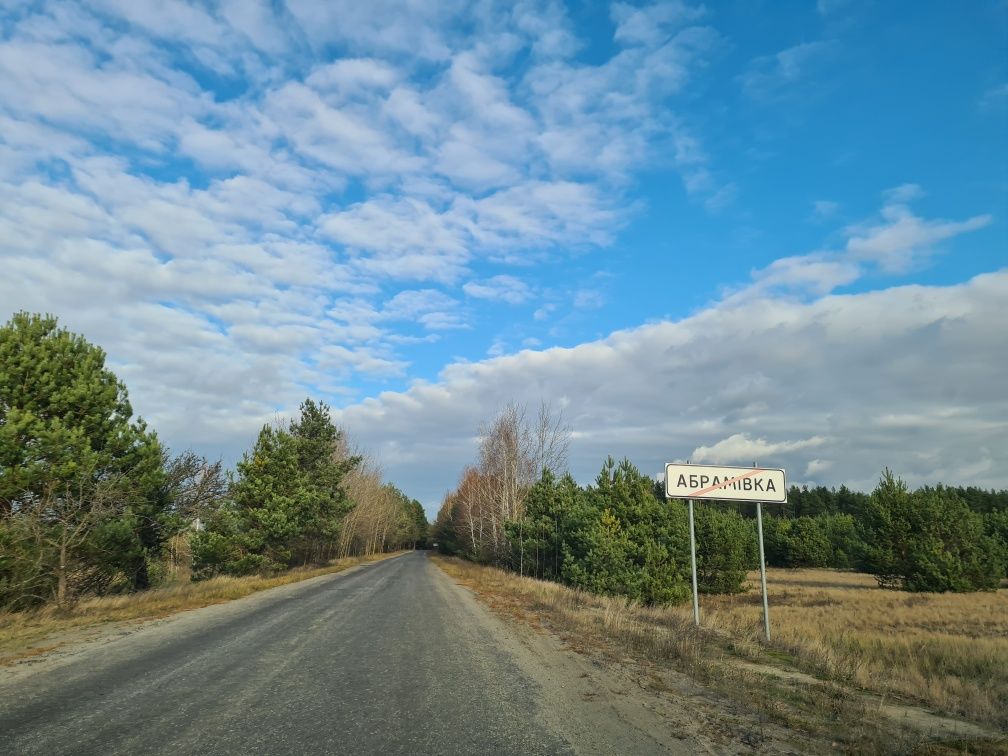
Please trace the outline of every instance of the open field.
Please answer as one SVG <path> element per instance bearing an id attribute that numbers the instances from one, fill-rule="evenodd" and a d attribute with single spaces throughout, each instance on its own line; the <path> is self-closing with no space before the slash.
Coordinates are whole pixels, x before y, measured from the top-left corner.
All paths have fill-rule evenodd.
<path id="1" fill-rule="evenodd" d="M 366 557 L 354 557 L 337 560 L 324 567 L 296 569 L 274 576 L 219 577 L 199 582 L 188 582 L 138 593 L 85 599 L 64 611 L 53 605 L 27 612 L 0 612 L 0 665 L 25 657 L 42 654 L 71 641 L 79 640 L 82 633 L 112 623 L 156 619 L 186 610 L 221 603 L 246 596 L 258 591 L 348 569 L 357 565 L 391 557 L 403 551 Z"/>
<path id="2" fill-rule="evenodd" d="M 436 563 L 498 612 L 558 634 L 575 650 L 604 656 L 621 664 L 630 661 L 653 667 L 656 689 L 669 690 L 661 670 L 675 670 L 763 712 L 767 719 L 798 732 L 829 739 L 845 750 L 899 752 L 1006 752 L 1003 737 L 1008 720 L 1008 590 L 979 594 L 909 594 L 878 589 L 870 576 L 827 570 L 770 570 L 768 576 L 773 642 L 763 641 L 761 600 L 758 589 L 734 596 L 701 596 L 701 630 L 694 629 L 691 606 L 643 607 L 621 598 L 600 596 L 454 559 L 438 557 Z"/>
<path id="3" fill-rule="evenodd" d="M 768 574 L 772 647 L 785 652 L 801 669 L 880 694 L 913 700 L 933 709 L 1008 731 L 1008 590 L 961 594 L 913 593 L 880 589 L 871 575 L 823 569 L 769 569 Z M 763 637 L 762 609 L 757 572 L 750 574 L 750 591 L 734 596 L 701 596 L 701 622 L 737 637 L 757 641 Z M 682 621 L 692 619 L 689 606 L 669 610 Z"/>

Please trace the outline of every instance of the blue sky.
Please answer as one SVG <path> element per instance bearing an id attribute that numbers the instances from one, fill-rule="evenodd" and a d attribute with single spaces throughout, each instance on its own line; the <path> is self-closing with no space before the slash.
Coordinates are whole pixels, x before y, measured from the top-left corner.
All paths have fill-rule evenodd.
<path id="1" fill-rule="evenodd" d="M 928 2 L 522 3 L 497 7 L 461 2 L 386 3 L 104 1 L 0 3 L 0 298 L 4 311 L 45 310 L 104 347 L 139 410 L 171 445 L 234 461 L 262 423 L 287 415 L 307 393 L 330 401 L 354 441 L 378 457 L 389 476 L 432 510 L 474 453 L 477 427 L 505 402 L 546 400 L 563 409 L 574 432 L 570 466 L 588 480 L 606 454 L 628 455 L 649 472 L 686 457 L 787 465 L 795 481 L 869 486 L 886 463 L 915 482 L 941 479 L 1005 486 L 1007 404 L 998 391 L 1008 343 L 995 323 L 1004 316 L 1008 254 L 1008 5 Z"/>

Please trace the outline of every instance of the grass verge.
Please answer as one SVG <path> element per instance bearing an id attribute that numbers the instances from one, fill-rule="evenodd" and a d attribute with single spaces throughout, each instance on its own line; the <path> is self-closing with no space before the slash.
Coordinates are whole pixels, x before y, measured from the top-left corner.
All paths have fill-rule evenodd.
<path id="1" fill-rule="evenodd" d="M 987 727 L 1008 731 L 1008 590 L 972 593 L 915 593 L 880 589 L 871 575 L 824 569 L 769 570 L 768 583 L 773 646 L 801 668 L 817 676 L 834 680 L 886 697 L 912 701 L 939 712 L 958 716 Z M 735 637 L 759 643 L 762 636 L 762 610 L 758 588 L 758 572 L 750 575 L 750 590 L 740 595 L 702 597 L 704 622 Z M 681 619 L 690 617 L 689 610 L 679 607 L 668 609 Z"/>
<path id="2" fill-rule="evenodd" d="M 495 611 L 558 634 L 573 650 L 601 654 L 618 663 L 632 662 L 658 670 L 676 670 L 769 720 L 814 740 L 857 752 L 939 752 L 938 746 L 960 753 L 1008 753 L 995 734 L 1003 730 L 1005 692 L 999 682 L 1008 672 L 998 639 L 1007 640 L 1008 616 L 996 610 L 1008 593 L 971 595 L 983 608 L 979 611 L 963 597 L 874 597 L 865 605 L 862 593 L 869 588 L 859 576 L 825 570 L 785 571 L 769 576 L 774 642 L 763 641 L 759 592 L 735 596 L 701 597 L 702 629 L 694 627 L 690 607 L 645 607 L 618 597 L 600 596 L 460 560 L 437 556 L 434 561 L 447 575 L 471 589 Z M 932 625 L 939 635 L 957 626 L 962 633 L 949 639 L 944 658 L 959 660 L 937 667 L 928 644 L 900 645 L 892 623 Z M 956 699 L 951 691 L 968 689 L 956 670 L 970 679 L 969 698 Z M 973 646 L 970 634 L 984 633 L 994 641 Z M 859 636 L 856 629 L 874 623 L 874 636 Z M 945 719 L 944 713 L 964 716 L 975 724 Z M 930 682 L 919 689 L 911 683 L 917 674 Z M 922 702 L 939 712 L 938 716 L 912 705 Z M 890 599 L 905 606 L 901 614 L 887 605 Z M 877 639 L 890 637 L 891 646 Z M 820 750 L 810 741 L 808 750 Z"/>
<path id="3" fill-rule="evenodd" d="M 355 566 L 388 558 L 404 552 L 337 559 L 328 565 L 316 568 L 297 568 L 277 575 L 236 577 L 222 576 L 199 582 L 188 582 L 138 593 L 84 599 L 65 611 L 51 605 L 25 612 L 0 612 L 0 666 L 17 660 L 43 654 L 79 637 L 82 631 L 112 623 L 157 619 L 183 611 L 225 602 L 244 597 L 256 592 L 323 575 L 340 572 Z"/>

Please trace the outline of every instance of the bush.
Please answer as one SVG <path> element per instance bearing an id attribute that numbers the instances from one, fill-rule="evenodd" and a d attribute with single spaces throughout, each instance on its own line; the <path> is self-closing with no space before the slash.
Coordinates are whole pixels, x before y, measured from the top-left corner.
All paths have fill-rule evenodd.
<path id="1" fill-rule="evenodd" d="M 858 562 L 864 550 L 864 545 L 858 536 L 855 518 L 849 514 L 836 514 L 820 517 L 820 525 L 830 545 L 830 559 L 826 566 L 843 569 L 853 568 Z"/>
<path id="2" fill-rule="evenodd" d="M 22 518 L 14 517 L 0 521 L 0 608 L 10 610 L 20 610 L 43 604 L 56 594 L 56 574 L 53 562 L 55 554 L 37 541 L 35 535 Z"/>
<path id="3" fill-rule="evenodd" d="M 803 516 L 792 520 L 787 546 L 788 550 L 787 560 L 790 567 L 824 567 L 831 566 L 832 560 L 832 550 L 830 542 L 823 527 L 823 517 L 809 517 Z"/>
<path id="4" fill-rule="evenodd" d="M 861 524 L 862 540 L 866 543 L 861 567 L 875 576 L 881 586 L 900 588 L 911 591 L 957 592 L 995 589 L 1003 572 L 1004 558 L 1000 542 L 985 533 L 983 516 L 972 511 L 960 496 L 945 487 L 923 488 L 911 493 L 904 482 L 886 470 L 878 486 L 868 499 Z"/>
<path id="5" fill-rule="evenodd" d="M 654 498 L 652 481 L 626 460 L 617 465 L 611 458 L 603 467 L 594 487 L 583 489 L 566 476 L 559 484 L 554 498 L 559 519 L 556 530 L 563 556 L 560 578 L 562 582 L 597 593 L 626 596 L 646 604 L 670 603 L 686 600 L 690 594 L 685 510 L 679 505 Z M 531 500 L 535 511 L 548 512 L 536 496 Z"/>
<path id="6" fill-rule="evenodd" d="M 755 524 L 744 519 L 738 512 L 713 506 L 697 505 L 695 509 L 695 519 L 698 591 L 702 593 L 741 593 L 748 568 L 758 564 L 758 556 Z"/>
<path id="7" fill-rule="evenodd" d="M 992 511 L 984 515 L 984 523 L 985 533 L 999 544 L 1002 567 L 1002 577 L 1008 578 L 1008 510 Z"/>
<path id="8" fill-rule="evenodd" d="M 842 569 L 848 569 L 857 565 L 864 548 L 859 536 L 854 517 L 848 514 L 823 514 L 812 517 L 806 516 L 791 519 L 784 519 L 776 517 L 764 517 L 764 538 L 766 559 L 769 565 L 779 567 L 828 567 Z"/>

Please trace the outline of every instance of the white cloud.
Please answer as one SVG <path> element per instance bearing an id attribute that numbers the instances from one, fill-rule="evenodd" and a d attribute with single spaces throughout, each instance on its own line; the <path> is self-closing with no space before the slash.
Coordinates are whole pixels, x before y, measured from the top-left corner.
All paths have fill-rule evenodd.
<path id="1" fill-rule="evenodd" d="M 1008 368 L 1008 340 L 999 320 L 1008 292 L 1008 270 L 949 287 L 907 286 L 863 294 L 830 296 L 807 303 L 770 299 L 715 306 L 683 320 L 649 325 L 571 348 L 530 351 L 446 368 L 436 383 L 418 383 L 404 393 L 389 392 L 341 411 L 341 421 L 371 448 L 400 451 L 384 457 L 394 479 L 408 480 L 431 512 L 474 451 L 473 431 L 504 399 L 566 401 L 565 415 L 577 433 L 571 448 L 571 468 L 581 481 L 590 481 L 607 454 L 627 455 L 647 472 L 658 472 L 665 461 L 698 457 L 785 467 L 793 477 L 816 475 L 818 482 L 869 489 L 887 464 L 913 484 L 938 481 L 1004 487 L 1008 458 L 1002 435 L 1008 421 L 1000 377 Z M 415 438 L 435 439 L 430 447 L 409 444 Z M 906 417 L 900 425 L 885 419 L 889 415 Z"/>
<path id="2" fill-rule="evenodd" d="M 611 55 L 573 56 L 583 45 L 560 4 L 501 6 L 454 3 L 246 2 L 200 3 L 104 0 L 99 4 L 43 2 L 19 6 L 0 37 L 0 299 L 10 309 L 57 312 L 66 326 L 105 347 L 137 406 L 170 443 L 230 455 L 247 446 L 257 427 L 315 390 L 353 397 L 360 377 L 382 381 L 407 375 L 410 350 L 468 326 L 487 299 L 519 304 L 544 295 L 533 322 L 553 316 L 558 296 L 525 279 L 534 261 L 590 252 L 610 244 L 636 210 L 627 198 L 635 171 L 675 167 L 695 202 L 716 210 L 731 201 L 736 187 L 721 176 L 698 131 L 676 113 L 675 98 L 722 42 L 700 7 L 674 2 L 642 7 L 614 5 Z M 901 290 L 885 294 L 886 307 L 855 325 L 846 316 L 875 308 L 872 297 L 817 299 L 874 265 L 890 271 L 913 264 L 943 241 L 989 222 L 985 215 L 957 222 L 919 218 L 907 209 L 913 189 L 888 194 L 882 216 L 851 227 L 845 249 L 786 258 L 756 272 L 748 289 L 687 320 L 642 328 L 568 350 L 524 351 L 506 358 L 448 367 L 439 381 L 365 400 L 343 414 L 375 449 L 395 450 L 395 464 L 416 464 L 421 484 L 439 492 L 456 477 L 455 461 L 468 457 L 475 425 L 505 396 L 550 394 L 569 407 L 582 439 L 575 462 L 581 473 L 611 451 L 648 455 L 659 437 L 685 452 L 742 434 L 771 445 L 820 435 L 831 440 L 815 453 L 834 461 L 833 476 L 858 474 L 859 451 L 843 447 L 850 402 L 824 417 L 825 388 L 851 393 L 835 376 L 864 380 L 852 365 L 886 366 L 887 350 L 863 354 L 855 335 L 884 321 L 898 349 L 932 347 L 934 338 L 964 358 L 974 329 L 988 349 L 999 338 L 968 310 L 930 321 L 931 301 Z M 947 443 L 991 435 L 978 412 L 989 409 L 967 361 L 946 359 L 915 394 L 892 401 L 875 385 L 862 390 L 883 442 L 946 417 L 952 432 L 919 453 L 937 470 Z M 799 81 L 823 50 L 800 46 L 754 66 L 756 89 Z M 983 310 L 996 277 L 934 294 L 949 313 L 967 290 Z M 999 445 L 976 451 L 982 475 L 996 476 Z M 572 295 L 575 307 L 601 305 L 600 292 L 588 288 Z M 808 359 L 822 344 L 834 346 L 822 365 Z M 508 332 L 512 344 L 539 345 L 525 332 Z M 798 448 L 779 452 L 811 466 Z M 925 400 L 948 416 L 921 411 Z M 961 370 L 939 389 L 932 382 Z"/>
<path id="3" fill-rule="evenodd" d="M 596 309 L 603 306 L 605 302 L 605 298 L 601 291 L 590 289 L 583 289 L 576 292 L 573 301 L 573 307 L 580 309 Z"/>
<path id="4" fill-rule="evenodd" d="M 831 468 L 833 464 L 831 460 L 811 459 L 806 468 L 804 476 L 806 478 L 813 478 L 819 474 L 827 471 Z"/>
<path id="5" fill-rule="evenodd" d="M 765 268 L 753 273 L 754 282 L 742 291 L 745 297 L 761 296 L 771 291 L 778 292 L 810 293 L 817 296 L 826 294 L 841 286 L 851 283 L 861 276 L 862 270 L 856 262 L 831 253 L 813 253 L 811 254 L 778 259 Z"/>
<path id="6" fill-rule="evenodd" d="M 536 321 L 545 321 L 549 316 L 557 307 L 554 303 L 547 303 L 535 310 L 533 314 L 533 319 Z"/>
<path id="7" fill-rule="evenodd" d="M 525 282 L 518 278 L 508 275 L 498 275 L 482 281 L 469 281 L 463 287 L 463 291 L 470 297 L 495 301 L 502 301 L 511 304 L 520 304 L 528 300 L 531 295 L 531 290 Z"/>
<path id="8" fill-rule="evenodd" d="M 446 294 L 433 289 L 401 291 L 387 302 L 380 315 L 381 319 L 394 320 L 411 320 L 419 323 L 429 330 L 447 330 L 466 327 L 466 323 L 458 310 L 458 303 Z"/>
<path id="9" fill-rule="evenodd" d="M 906 184 L 884 193 L 885 203 L 880 212 L 880 218 L 868 220 L 845 228 L 846 241 L 840 251 L 820 251 L 777 259 L 769 265 L 752 273 L 752 282 L 729 293 L 726 301 L 750 300 L 771 294 L 803 297 L 824 295 L 861 278 L 869 266 L 875 266 L 884 273 L 901 273 L 920 265 L 935 252 L 938 243 L 986 226 L 993 220 L 989 215 L 976 216 L 965 221 L 928 220 L 914 215 L 905 203 L 923 195 L 919 186 Z"/>
<path id="10" fill-rule="evenodd" d="M 736 433 L 710 446 L 700 446 L 693 450 L 690 459 L 698 463 L 707 462 L 741 464 L 752 460 L 754 464 L 758 464 L 760 459 L 778 457 L 783 454 L 821 446 L 828 440 L 820 436 L 814 436 L 807 439 L 792 441 L 769 442 L 763 438 L 752 438 L 748 433 Z"/>
<path id="11" fill-rule="evenodd" d="M 614 37 L 617 41 L 654 46 L 666 41 L 670 29 L 702 18 L 706 12 L 703 7 L 692 7 L 684 3 L 676 1 L 655 4 L 643 7 L 636 7 L 622 2 L 614 3 L 611 7 L 611 14 L 617 25 Z"/>
<path id="12" fill-rule="evenodd" d="M 981 112 L 986 112 L 995 111 L 1004 108 L 1008 103 L 1008 83 L 1003 83 L 992 87 L 984 92 L 979 101 L 978 106 Z"/>
<path id="13" fill-rule="evenodd" d="M 887 190 L 883 194 L 887 206 L 894 205 L 904 205 L 914 200 L 922 198 L 924 195 L 923 189 L 917 184 L 913 183 L 906 183 Z"/>
<path id="14" fill-rule="evenodd" d="M 848 239 L 845 252 L 854 259 L 872 262 L 887 272 L 902 272 L 912 268 L 933 252 L 936 245 L 943 241 L 988 225 L 992 219 L 990 215 L 975 216 L 964 221 L 925 220 L 913 214 L 906 203 L 920 195 L 920 189 L 915 185 L 904 185 L 887 193 L 887 203 L 881 211 L 881 222 L 858 224 L 847 229 Z"/>
<path id="15" fill-rule="evenodd" d="M 319 3 L 314 0 L 288 0 L 286 7 L 297 21 L 301 31 L 318 50 L 337 42 L 355 52 L 375 53 L 439 61 L 445 60 L 451 53 L 455 42 L 446 31 L 452 26 L 450 21 L 466 12 L 462 2 L 423 2 L 403 3 L 386 0 L 364 4 L 347 0 Z"/>

